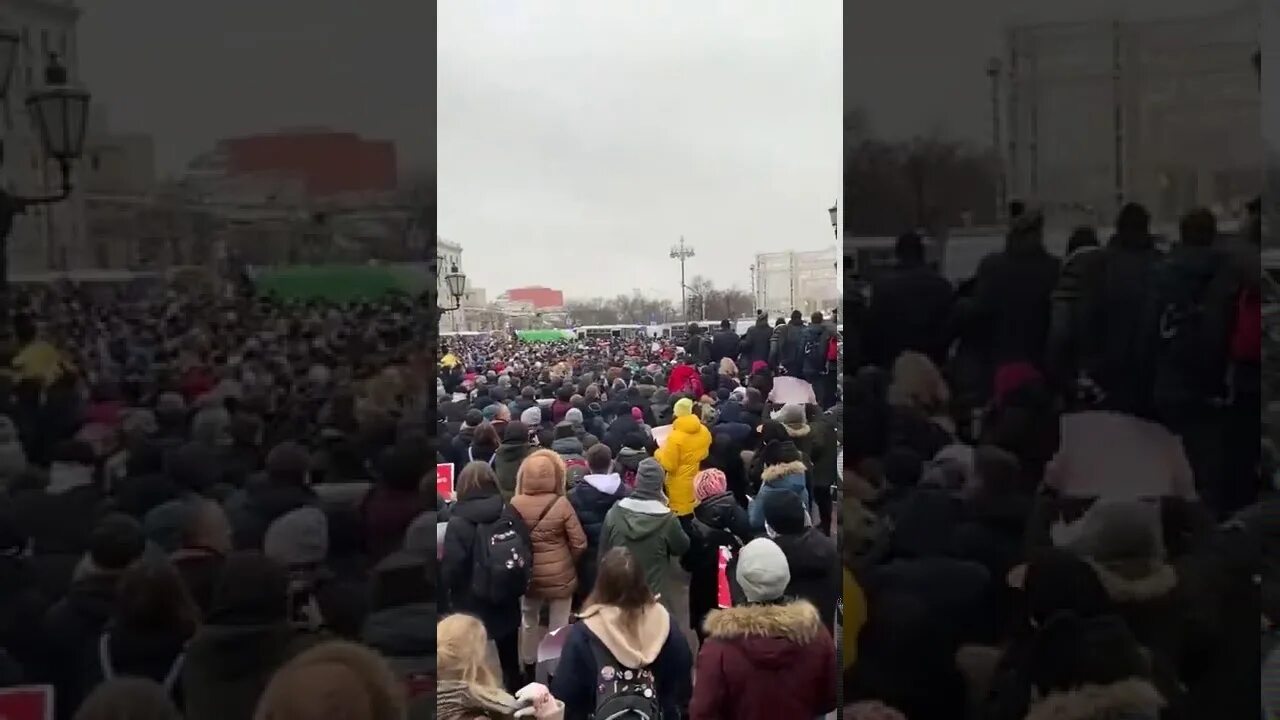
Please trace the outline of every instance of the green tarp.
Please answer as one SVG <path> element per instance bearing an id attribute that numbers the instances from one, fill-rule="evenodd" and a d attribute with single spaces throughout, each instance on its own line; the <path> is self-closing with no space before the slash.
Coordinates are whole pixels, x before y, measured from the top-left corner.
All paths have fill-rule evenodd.
<path id="1" fill-rule="evenodd" d="M 528 342 L 552 342 L 574 338 L 574 336 L 571 332 L 557 329 L 537 329 L 535 330 L 521 330 L 517 331 L 517 336 L 521 341 Z"/>
<path id="2" fill-rule="evenodd" d="M 427 289 L 427 273 L 412 266 L 377 266 L 354 265 L 350 266 L 314 266 L 262 269 L 254 278 L 260 294 L 273 294 L 287 300 L 322 299 L 337 302 L 372 299 L 394 292 L 418 294 Z"/>

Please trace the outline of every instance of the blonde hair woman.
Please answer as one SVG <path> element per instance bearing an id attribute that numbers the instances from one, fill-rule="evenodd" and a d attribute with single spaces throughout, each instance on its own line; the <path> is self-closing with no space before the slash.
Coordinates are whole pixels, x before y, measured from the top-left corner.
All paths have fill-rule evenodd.
<path id="1" fill-rule="evenodd" d="M 892 369 L 892 382 L 888 390 L 888 402 L 892 405 L 917 409 L 931 416 L 945 412 L 950 401 L 949 389 L 941 373 L 928 357 L 920 353 L 908 351 L 901 354 L 894 362 Z"/>
<path id="2" fill-rule="evenodd" d="M 503 690 L 497 677 L 488 664 L 487 651 L 488 638 L 483 623 L 470 615 L 454 614 L 441 619 L 437 625 L 437 668 L 438 676 L 436 706 L 437 720 L 509 720 L 513 718 L 535 718 L 539 720 L 564 720 L 564 704 L 553 697 L 545 686 L 535 683 L 523 687 L 513 697 Z"/>
<path id="3" fill-rule="evenodd" d="M 904 352 L 893 362 L 892 381 L 887 392 L 887 399 L 891 409 L 891 432 L 900 436 L 899 443 L 907 446 L 923 459 L 932 459 L 944 446 L 954 443 L 956 430 L 954 422 L 948 414 L 951 399 L 949 389 L 940 371 L 927 356 L 914 352 Z"/>
<path id="4" fill-rule="evenodd" d="M 403 720 L 408 717 L 404 689 L 383 658 L 366 647 L 349 642 L 331 641 L 314 647 L 298 655 L 276 672 L 261 697 L 253 720 L 315 720 L 327 717 L 358 717 L 367 720 Z M 431 697 L 424 697 L 419 702 L 430 704 Z"/>

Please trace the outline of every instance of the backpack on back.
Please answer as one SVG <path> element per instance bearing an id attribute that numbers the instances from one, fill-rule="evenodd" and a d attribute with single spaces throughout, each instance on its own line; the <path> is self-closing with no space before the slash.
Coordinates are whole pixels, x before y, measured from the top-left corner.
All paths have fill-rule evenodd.
<path id="1" fill-rule="evenodd" d="M 491 523 L 477 525 L 472 564 L 471 589 L 473 596 L 479 600 L 495 603 L 523 595 L 527 588 L 533 567 L 531 547 L 516 525 L 519 520 L 504 513 L 502 517 Z"/>
<path id="2" fill-rule="evenodd" d="M 1215 398 L 1221 390 L 1222 377 L 1215 371 L 1216 361 L 1226 348 L 1213 348 L 1208 329 L 1212 321 L 1205 303 L 1208 288 L 1214 277 L 1214 272 L 1192 273 L 1165 263 L 1157 272 L 1152 288 L 1146 323 L 1150 338 L 1145 349 L 1151 380 L 1150 402 L 1157 418 L 1164 421 L 1175 421 L 1197 411 L 1204 403 Z"/>
<path id="3" fill-rule="evenodd" d="M 803 336 L 804 340 L 803 344 L 804 368 L 807 373 L 820 373 L 825 369 L 830 342 L 823 342 L 824 333 L 816 333 L 806 330 Z"/>
<path id="4" fill-rule="evenodd" d="M 567 487 L 572 488 L 584 479 L 590 472 L 587 461 L 583 458 L 563 458 L 566 466 L 566 483 Z"/>
<path id="5" fill-rule="evenodd" d="M 593 656 L 598 672 L 593 720 L 661 720 L 662 714 L 657 692 L 655 676 L 649 668 L 628 668 L 620 664 L 598 638 L 588 633 Z"/>

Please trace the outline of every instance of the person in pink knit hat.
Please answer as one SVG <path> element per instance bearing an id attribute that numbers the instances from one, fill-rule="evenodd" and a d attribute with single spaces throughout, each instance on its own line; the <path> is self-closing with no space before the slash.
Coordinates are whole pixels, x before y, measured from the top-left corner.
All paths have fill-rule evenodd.
<path id="1" fill-rule="evenodd" d="M 738 552 L 753 536 L 746 511 L 727 488 L 727 478 L 720 469 L 710 468 L 701 471 L 694 477 L 694 491 L 697 502 L 689 529 L 693 548 L 689 555 L 690 583 L 690 622 L 701 638 L 705 637 L 702 621 L 710 611 L 719 607 L 719 564 L 721 547 L 729 550 L 731 558 L 727 573 L 732 588 Z"/>

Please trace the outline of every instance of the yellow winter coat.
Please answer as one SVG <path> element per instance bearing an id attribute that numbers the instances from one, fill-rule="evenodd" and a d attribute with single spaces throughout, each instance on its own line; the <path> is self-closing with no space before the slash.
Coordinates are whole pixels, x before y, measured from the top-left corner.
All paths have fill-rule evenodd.
<path id="1" fill-rule="evenodd" d="M 708 456 L 712 438 L 708 430 L 695 415 L 686 415 L 675 419 L 671 432 L 664 445 L 657 450 L 655 458 L 666 471 L 665 488 L 670 509 L 678 516 L 691 514 L 696 505 L 693 482 L 702 460 Z"/>
<path id="2" fill-rule="evenodd" d="M 853 666 L 856 660 L 857 642 L 858 634 L 866 620 L 866 603 L 864 594 L 856 580 L 847 568 L 843 568 L 843 600 L 844 606 L 842 632 L 842 665 L 845 670 Z"/>

